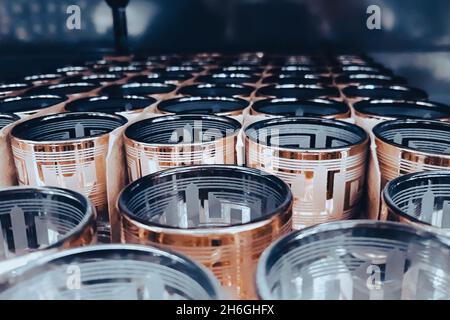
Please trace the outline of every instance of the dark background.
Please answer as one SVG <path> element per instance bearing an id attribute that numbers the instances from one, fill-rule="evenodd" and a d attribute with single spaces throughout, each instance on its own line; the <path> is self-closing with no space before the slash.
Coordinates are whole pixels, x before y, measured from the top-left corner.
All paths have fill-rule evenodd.
<path id="1" fill-rule="evenodd" d="M 313 52 L 328 50 L 339 52 L 366 52 L 408 78 L 410 83 L 428 90 L 434 99 L 450 101 L 448 90 L 450 82 L 450 0 L 210 0 L 131 0 L 127 10 L 130 49 L 135 52 L 156 53 L 212 51 L 234 52 L 263 50 L 277 52 Z M 48 70 L 57 65 L 74 63 L 112 53 L 114 46 L 111 11 L 104 0 L 0 0 L 0 78 L 23 75 Z M 382 30 L 368 30 L 366 26 L 367 7 L 373 4 L 379 5 L 382 11 Z M 74 4 L 81 6 L 81 30 L 68 30 L 66 26 L 67 7 Z"/>

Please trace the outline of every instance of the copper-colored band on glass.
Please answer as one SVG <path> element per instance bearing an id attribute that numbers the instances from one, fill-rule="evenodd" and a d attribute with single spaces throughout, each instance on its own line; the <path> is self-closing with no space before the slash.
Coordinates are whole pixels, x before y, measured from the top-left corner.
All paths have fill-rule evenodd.
<path id="1" fill-rule="evenodd" d="M 377 155 L 381 176 L 381 187 L 385 186 L 387 182 L 401 175 L 420 171 L 439 170 L 448 169 L 450 166 L 450 123 L 439 121 L 423 120 L 401 119 L 383 122 L 377 125 L 373 129 L 377 151 Z"/>
<path id="2" fill-rule="evenodd" d="M 95 240 L 96 222 L 96 215 L 95 210 L 88 199 L 79 193 L 64 189 L 49 187 L 34 188 L 30 187 L 13 187 L 0 190 L 0 260 L 8 259 L 38 250 L 53 248 L 69 248 L 92 244 Z"/>
<path id="3" fill-rule="evenodd" d="M 40 117 L 25 121 L 15 126 L 11 132 L 11 142 L 14 159 L 17 171 L 17 177 L 20 185 L 42 186 L 57 186 L 77 191 L 89 197 L 98 212 L 98 232 L 100 236 L 109 234 L 109 219 L 106 188 L 106 158 L 109 146 L 109 133 L 127 122 L 126 118 L 113 114 L 81 112 L 74 112 Z"/>
<path id="4" fill-rule="evenodd" d="M 417 172 L 398 177 L 388 183 L 383 191 L 383 202 L 382 211 L 380 219 L 400 222 L 420 226 L 429 230 L 446 236 L 450 236 L 450 170 L 438 171 Z"/>
<path id="5" fill-rule="evenodd" d="M 293 219 L 293 228 L 297 229 L 331 220 L 340 220 L 355 217 L 359 212 L 360 200 L 364 190 L 366 159 L 368 147 L 368 136 L 362 128 L 346 122 L 328 119 L 297 117 L 288 117 L 265 120 L 253 123 L 246 128 L 245 133 L 246 165 L 250 167 L 264 170 L 281 178 L 290 185 L 294 196 Z"/>
<path id="6" fill-rule="evenodd" d="M 228 296 L 234 298 L 255 298 L 254 274 L 257 261 L 262 251 L 281 235 L 288 233 L 291 229 L 292 195 L 287 184 L 278 178 L 255 169 L 233 166 L 224 166 L 208 165 L 170 169 L 146 176 L 134 182 L 125 189 L 120 196 L 118 205 L 122 215 L 122 241 L 128 243 L 152 244 L 184 253 L 212 270 L 223 286 Z"/>

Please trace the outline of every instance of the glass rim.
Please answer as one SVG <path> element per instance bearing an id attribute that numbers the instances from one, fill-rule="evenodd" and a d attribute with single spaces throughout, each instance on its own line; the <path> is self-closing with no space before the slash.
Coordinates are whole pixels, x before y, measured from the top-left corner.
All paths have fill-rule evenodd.
<path id="1" fill-rule="evenodd" d="M 409 94 L 413 94 L 415 99 L 427 99 L 428 95 L 424 90 L 408 86 L 401 84 L 390 84 L 382 85 L 364 84 L 359 85 L 352 85 L 342 89 L 342 93 L 349 98 L 361 98 L 378 99 L 366 94 L 358 94 L 357 92 L 361 90 L 378 90 L 378 89 L 391 91 L 398 92 L 404 92 Z M 356 91 L 355 93 L 351 93 L 352 91 Z M 407 100 L 414 99 L 411 98 Z"/>
<path id="2" fill-rule="evenodd" d="M 77 201 L 84 208 L 83 213 L 83 219 L 77 223 L 76 227 L 72 229 L 55 242 L 35 251 L 39 251 L 61 247 L 65 241 L 75 236 L 81 235 L 84 231 L 85 227 L 89 225 L 90 221 L 95 221 L 96 215 L 97 214 L 95 208 L 90 200 L 82 194 L 73 190 L 58 187 L 48 186 L 32 187 L 34 186 L 14 186 L 0 189 L 0 195 L 8 193 L 14 194 L 29 193 L 36 193 L 52 195 L 57 195 Z"/>
<path id="3" fill-rule="evenodd" d="M 173 73 L 156 72 L 152 72 L 152 73 L 145 75 L 137 75 L 130 78 L 129 77 L 129 81 L 136 82 L 144 83 L 147 82 L 154 83 L 160 81 L 158 82 L 173 81 L 182 82 L 193 77 L 193 75 L 189 73 Z"/>
<path id="4" fill-rule="evenodd" d="M 48 89 L 50 90 L 62 88 L 71 87 L 98 87 L 98 84 L 96 84 L 92 82 L 82 81 L 83 82 L 78 82 L 62 83 L 45 85 L 41 87 L 36 87 L 36 89 L 40 89 L 40 88 L 44 89 Z"/>
<path id="5" fill-rule="evenodd" d="M 184 86 L 177 89 L 177 92 L 181 94 L 196 96 L 218 96 L 216 95 L 229 97 L 240 96 L 247 96 L 251 94 L 255 89 L 250 86 L 242 84 L 224 83 L 223 84 L 219 83 L 198 83 L 190 85 Z M 240 91 L 233 94 L 222 94 L 224 93 L 209 95 L 203 95 L 198 91 L 205 90 L 209 90 L 233 90 Z"/>
<path id="6" fill-rule="evenodd" d="M 103 82 L 107 83 L 116 81 L 121 79 L 125 76 L 119 73 L 94 73 L 92 74 L 77 74 L 71 75 L 65 78 L 62 82 L 63 83 L 80 82 L 90 82 L 100 84 Z"/>
<path id="7" fill-rule="evenodd" d="M 80 91 L 76 90 L 73 92 L 59 93 L 61 95 L 67 96 L 79 94 L 84 94 L 89 92 L 102 86 L 99 83 L 83 81 L 81 82 L 73 82 L 63 83 L 49 84 L 45 84 L 41 86 L 35 86 L 26 92 L 33 95 L 47 95 L 47 94 L 51 95 L 56 94 L 52 91 L 63 90 L 69 88 L 74 88 L 82 90 Z"/>
<path id="8" fill-rule="evenodd" d="M 170 74 L 171 73 L 183 72 L 193 74 L 191 73 L 196 73 L 200 72 L 204 70 L 204 67 L 199 66 L 185 65 L 169 65 L 171 66 L 157 67 L 153 69 L 152 68 L 152 72 L 159 73 L 159 72 L 166 73 Z"/>
<path id="9" fill-rule="evenodd" d="M 285 103 L 297 103 L 300 105 L 303 103 L 313 105 L 311 104 L 316 104 L 317 107 L 329 107 L 335 109 L 333 113 L 325 114 L 323 116 L 333 115 L 344 114 L 350 111 L 348 105 L 342 102 L 324 98 L 304 99 L 296 98 L 270 98 L 259 100 L 254 102 L 251 107 L 254 111 L 266 114 L 273 115 L 283 115 L 284 113 L 283 111 L 277 112 L 267 112 L 260 109 L 271 105 L 281 105 Z"/>
<path id="10" fill-rule="evenodd" d="M 248 139 L 254 143 L 267 147 L 280 150 L 285 150 L 295 152 L 329 152 L 345 150 L 365 143 L 369 140 L 369 136 L 365 130 L 357 125 L 348 122 L 335 119 L 330 119 L 315 117 L 298 117 L 293 116 L 289 117 L 271 118 L 249 124 L 244 130 L 244 135 L 246 139 Z M 358 142 L 352 143 L 347 143 L 345 146 L 324 148 L 289 148 L 278 146 L 271 146 L 256 140 L 254 137 L 248 135 L 246 131 L 253 130 L 259 130 L 272 125 L 282 125 L 293 122 L 308 124 L 313 124 L 321 126 L 324 126 L 328 125 L 352 132 L 359 136 Z"/>
<path id="11" fill-rule="evenodd" d="M 322 75 L 320 74 L 308 73 L 301 75 L 294 75 L 294 76 L 284 73 L 276 74 L 265 77 L 261 80 L 264 85 L 284 84 L 303 85 L 312 85 L 316 84 L 324 86 L 332 86 L 333 77 Z"/>
<path id="12" fill-rule="evenodd" d="M 446 249 L 450 254 L 450 242 L 444 237 L 433 232 L 406 224 L 397 222 L 365 219 L 359 220 L 351 220 L 326 222 L 321 224 L 294 231 L 275 241 L 267 248 L 264 251 L 260 257 L 257 266 L 255 279 L 258 296 L 264 300 L 273 299 L 271 291 L 266 280 L 268 271 L 270 271 L 269 260 L 274 258 L 275 250 L 283 247 L 290 243 L 304 240 L 304 239 L 329 232 L 344 230 L 350 230 L 359 228 L 363 229 L 384 230 L 389 229 L 399 232 L 408 233 L 421 239 L 422 242 L 431 241 L 435 243 L 439 243 L 441 250 Z M 277 262 L 282 255 L 276 259 Z"/>
<path id="13" fill-rule="evenodd" d="M 129 139 L 137 142 L 142 145 L 160 147 L 171 147 L 178 146 L 195 145 L 209 143 L 215 143 L 216 140 L 204 142 L 184 143 L 164 143 L 146 142 L 141 139 L 135 137 L 131 131 L 135 131 L 147 125 L 157 124 L 167 122 L 174 120 L 180 120 L 178 121 L 189 120 L 196 120 L 200 121 L 205 120 L 219 122 L 226 124 L 228 124 L 233 127 L 233 134 L 231 135 L 221 137 L 221 139 L 225 139 L 237 135 L 242 127 L 241 123 L 235 119 L 230 117 L 222 116 L 211 114 L 176 114 L 172 115 L 166 115 L 158 117 L 154 117 L 140 120 L 129 125 L 124 131 L 124 136 Z M 216 127 L 211 127 L 212 130 Z"/>
<path id="14" fill-rule="evenodd" d="M 151 97 L 136 95 L 113 96 L 105 95 L 97 95 L 99 96 L 86 97 L 79 99 L 74 100 L 66 104 L 64 107 L 67 111 L 73 112 L 104 112 L 108 114 L 109 110 L 118 109 L 118 111 L 112 111 L 118 113 L 130 111 L 140 110 L 145 108 L 156 102 L 157 100 Z M 133 106 L 133 108 L 129 110 L 120 110 L 116 107 L 106 108 L 100 108 L 96 111 L 97 108 L 95 106 L 88 106 L 89 104 L 93 104 L 99 101 L 127 101 L 146 102 L 144 107 L 141 106 L 137 107 Z M 80 109 L 84 109 L 84 111 L 80 111 Z"/>
<path id="15" fill-rule="evenodd" d="M 177 105 L 182 105 L 183 103 L 196 102 L 224 102 L 228 103 L 229 102 L 234 103 L 237 105 L 229 110 L 223 110 L 216 113 L 223 113 L 230 112 L 239 111 L 243 110 L 249 106 L 249 102 L 243 99 L 234 97 L 225 97 L 221 96 L 217 97 L 216 96 L 212 97 L 204 96 L 205 97 L 199 96 L 190 96 L 186 97 L 182 97 L 174 98 L 166 100 L 159 102 L 157 108 L 163 112 L 178 113 L 182 112 L 174 112 L 169 110 L 172 106 Z"/>
<path id="16" fill-rule="evenodd" d="M 425 180 L 429 182 L 432 179 L 443 177 L 447 178 L 450 182 L 450 170 L 430 170 L 432 171 L 415 172 L 403 175 L 389 181 L 384 188 L 382 193 L 383 199 L 390 210 L 394 211 L 394 213 L 411 221 L 414 222 L 432 227 L 435 227 L 431 224 L 405 212 L 399 208 L 397 204 L 393 201 L 392 194 L 401 184 L 411 181 L 418 180 L 418 181 Z"/>
<path id="17" fill-rule="evenodd" d="M 11 137 L 18 140 L 32 144 L 39 144 L 43 145 L 48 144 L 53 144 L 76 143 L 94 139 L 104 136 L 109 134 L 116 129 L 126 124 L 129 121 L 125 117 L 115 113 L 93 112 L 63 112 L 61 113 L 41 116 L 23 121 L 12 128 L 11 133 Z M 29 139 L 22 131 L 22 134 L 18 134 L 18 130 L 26 131 L 26 127 L 32 125 L 32 126 L 41 125 L 40 122 L 45 121 L 49 121 L 55 119 L 63 119 L 70 117 L 80 117 L 81 119 L 85 118 L 94 117 L 109 118 L 109 119 L 117 121 L 118 125 L 115 129 L 105 133 L 100 133 L 80 138 L 71 138 L 63 140 L 37 140 Z"/>
<path id="18" fill-rule="evenodd" d="M 166 94 L 175 90 L 177 87 L 176 85 L 163 82 L 159 82 L 145 81 L 142 82 L 138 81 L 132 81 L 127 83 L 119 84 L 112 84 L 104 87 L 100 90 L 100 94 L 109 96 L 114 97 L 119 97 L 129 95 L 138 95 L 143 96 L 161 94 Z M 126 90 L 140 89 L 142 88 L 152 88 L 161 89 L 161 92 L 145 92 L 137 94 L 138 93 L 127 93 Z"/>
<path id="19" fill-rule="evenodd" d="M 21 119 L 20 118 L 19 116 L 18 116 L 14 113 L 0 112 L 0 119 L 12 120 L 14 122 Z"/>
<path id="20" fill-rule="evenodd" d="M 12 83 L 4 83 L 0 84 L 0 92 L 2 92 L 2 90 L 12 91 L 17 90 L 21 90 L 30 88 L 34 87 L 33 84 L 28 83 L 24 82 L 16 82 Z"/>
<path id="21" fill-rule="evenodd" d="M 414 152 L 418 152 L 424 154 L 434 156 L 434 155 L 446 157 L 450 156 L 450 153 L 424 151 L 417 148 L 413 148 L 409 146 L 405 146 L 387 139 L 381 134 L 390 128 L 388 127 L 393 127 L 392 129 L 400 128 L 405 126 L 412 125 L 417 125 L 417 128 L 423 130 L 425 133 L 426 129 L 422 126 L 425 126 L 429 125 L 435 127 L 441 127 L 443 131 L 450 131 L 450 123 L 442 121 L 435 120 L 417 119 L 409 119 L 397 119 L 384 121 L 377 124 L 373 127 L 372 131 L 376 139 L 378 139 L 384 143 L 402 149 Z"/>
<path id="22" fill-rule="evenodd" d="M 252 73 L 236 72 L 225 72 L 221 72 L 212 74 L 207 74 L 198 76 L 197 81 L 211 83 L 215 83 L 215 80 L 219 79 L 225 79 L 230 80 L 230 81 L 234 79 L 239 82 L 235 82 L 237 83 L 255 83 L 261 78 L 257 75 Z"/>
<path id="23" fill-rule="evenodd" d="M 64 76 L 59 73 L 44 73 L 42 74 L 36 74 L 25 76 L 23 79 L 27 81 L 31 81 L 48 80 L 54 80 L 63 78 Z"/>
<path id="24" fill-rule="evenodd" d="M 360 73 L 347 73 L 341 74 L 335 77 L 335 83 L 343 85 L 355 82 L 358 83 L 358 81 L 369 81 L 373 80 L 374 81 L 373 85 L 381 85 L 377 83 L 377 81 L 383 83 L 382 85 L 404 85 L 406 81 L 405 79 L 399 76 L 395 76 L 387 74 L 367 73 L 362 72 Z M 371 85 L 371 83 L 364 83 L 361 85 Z"/>
<path id="25" fill-rule="evenodd" d="M 353 104 L 353 108 L 358 112 L 363 114 L 381 117 L 391 117 L 393 116 L 386 115 L 370 110 L 371 107 L 377 108 L 381 104 L 393 105 L 397 105 L 402 108 L 409 109 L 407 108 L 415 109 L 419 109 L 428 108 L 431 110 L 435 110 L 444 114 L 447 114 L 447 117 L 441 117 L 435 119 L 450 118 L 450 107 L 442 103 L 425 100 L 408 100 L 386 99 L 371 99 L 369 100 L 363 100 Z M 416 119 L 424 119 L 419 117 Z M 411 117 L 411 116 L 408 116 L 404 118 Z"/>
<path id="26" fill-rule="evenodd" d="M 213 68 L 209 70 L 215 73 L 228 72 L 240 72 L 249 73 L 247 72 L 254 73 L 261 73 L 264 71 L 264 67 L 255 65 L 229 65 L 225 64 L 225 65 L 218 66 Z"/>
<path id="27" fill-rule="evenodd" d="M 280 214 L 286 213 L 292 205 L 293 200 L 293 196 L 289 186 L 277 176 L 268 174 L 260 170 L 236 165 L 193 165 L 188 166 L 172 168 L 150 174 L 142 177 L 132 182 L 119 193 L 117 204 L 119 211 L 132 221 L 139 223 L 142 227 L 154 227 L 170 231 L 176 231 L 184 233 L 195 232 L 208 232 L 227 231 L 236 228 L 244 228 L 255 225 L 262 222 L 267 221 Z M 279 192 L 284 198 L 283 202 L 274 209 L 270 213 L 245 223 L 230 224 L 225 226 L 196 227 L 186 228 L 181 228 L 149 221 L 136 216 L 128 207 L 127 203 L 133 192 L 138 189 L 140 184 L 146 183 L 151 185 L 150 181 L 160 178 L 168 177 L 186 173 L 196 172 L 199 177 L 202 171 L 213 171 L 215 170 L 219 171 L 221 170 L 236 174 L 238 172 L 243 175 L 251 175 L 260 180 L 262 185 L 263 179 L 280 188 Z"/>
<path id="28" fill-rule="evenodd" d="M 67 97 L 58 95 L 50 94 L 37 94 L 35 95 L 23 95 L 11 97 L 0 99 L 0 106 L 2 110 L 7 109 L 9 113 L 15 113 L 28 112 L 32 111 L 45 109 L 67 101 L 68 99 Z M 42 107 L 31 106 L 15 111 L 8 110 L 8 107 L 4 105 L 12 104 L 24 101 L 35 101 L 40 99 L 45 100 L 54 100 L 56 101 Z"/>
<path id="29" fill-rule="evenodd" d="M 323 66 L 312 64 L 283 64 L 285 65 L 273 66 L 268 69 L 269 74 L 270 73 L 294 73 L 298 72 L 303 73 L 303 72 L 320 74 L 323 73 L 329 73 L 329 69 L 325 66 Z"/>
<path id="30" fill-rule="evenodd" d="M 29 279 L 39 269 L 45 273 L 47 271 L 46 266 L 51 263 L 63 264 L 59 261 L 67 259 L 69 263 L 81 255 L 89 255 L 95 253 L 103 253 L 108 256 L 122 252 L 126 252 L 130 254 L 139 255 L 145 258 L 150 255 L 155 256 L 164 256 L 172 261 L 176 261 L 180 263 L 184 266 L 190 267 L 197 270 L 200 277 L 207 282 L 209 288 L 205 288 L 199 281 L 189 276 L 194 281 L 198 283 L 212 299 L 222 299 L 221 287 L 218 281 L 212 273 L 204 266 L 187 256 L 169 249 L 164 249 L 149 245 L 127 244 L 114 244 L 97 244 L 89 246 L 80 247 L 57 251 L 49 252 L 49 253 L 31 260 L 30 262 L 11 271 L 6 274 L 11 274 L 11 278 L 5 277 L 0 282 L 3 282 L 4 287 L 2 291 L 13 288 L 15 284 L 20 283 L 19 277 L 25 277 Z"/>
<path id="31" fill-rule="evenodd" d="M 315 84 L 303 84 L 287 83 L 282 84 L 270 84 L 259 87 L 256 92 L 256 96 L 274 96 L 280 98 L 282 95 L 278 96 L 276 92 L 278 90 L 291 90 L 294 92 L 297 90 L 302 90 L 314 92 L 314 90 L 318 90 L 316 97 L 321 97 L 330 96 L 336 98 L 340 96 L 340 92 L 339 92 L 338 88 L 331 85 L 324 85 L 319 83 Z"/>

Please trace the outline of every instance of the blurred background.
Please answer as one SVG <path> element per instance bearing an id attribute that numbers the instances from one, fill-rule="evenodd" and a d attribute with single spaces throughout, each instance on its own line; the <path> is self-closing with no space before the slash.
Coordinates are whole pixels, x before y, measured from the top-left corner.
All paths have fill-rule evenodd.
<path id="1" fill-rule="evenodd" d="M 128 44 L 131 51 L 144 54 L 201 52 L 208 51 L 236 52 L 241 51 L 265 51 L 285 53 L 305 53 L 323 51 L 350 53 L 367 53 L 399 74 L 408 78 L 410 84 L 421 87 L 428 91 L 432 99 L 450 103 L 450 0 L 411 0 L 407 1 L 389 0 L 175 0 L 130 0 L 126 9 L 128 33 Z M 8 78 L 52 69 L 57 65 L 74 63 L 114 53 L 114 39 L 112 11 L 105 0 L 0 0 L 0 78 Z M 366 11 L 369 5 L 378 5 L 381 9 L 381 30 L 369 30 L 365 24 L 369 15 Z M 81 29 L 69 30 L 66 25 L 69 5 L 78 5 L 81 10 Z"/>

